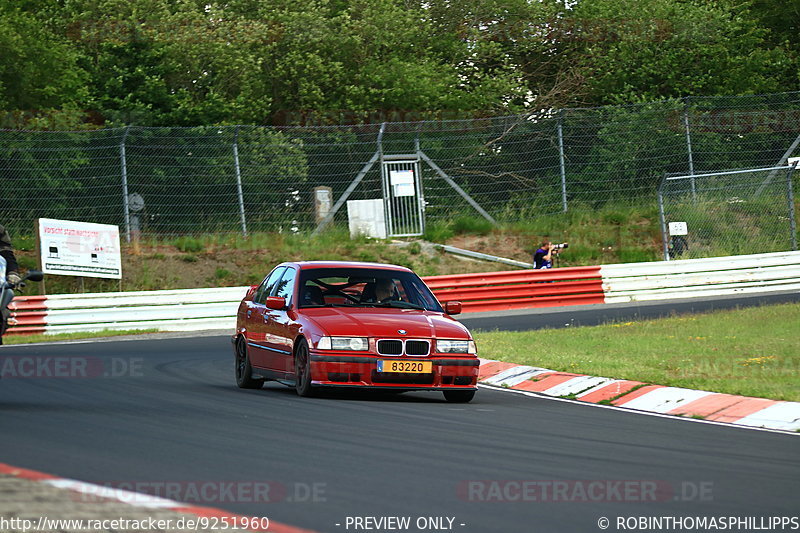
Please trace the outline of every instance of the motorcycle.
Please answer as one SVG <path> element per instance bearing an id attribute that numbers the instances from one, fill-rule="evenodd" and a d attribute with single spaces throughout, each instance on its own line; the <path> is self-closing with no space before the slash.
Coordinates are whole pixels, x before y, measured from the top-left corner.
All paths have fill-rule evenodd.
<path id="1" fill-rule="evenodd" d="M 10 284 L 6 278 L 6 260 L 0 256 L 0 346 L 2 343 L 2 337 L 8 327 L 8 320 L 11 314 L 9 306 L 14 296 L 14 290 L 19 290 L 25 286 L 25 281 L 41 281 L 43 278 L 43 272 L 32 270 L 27 272 L 17 284 Z"/>

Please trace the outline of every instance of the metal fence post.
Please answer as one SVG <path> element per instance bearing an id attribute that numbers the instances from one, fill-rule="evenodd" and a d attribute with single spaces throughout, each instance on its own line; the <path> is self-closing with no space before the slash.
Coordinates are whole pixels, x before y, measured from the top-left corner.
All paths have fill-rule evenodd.
<path id="1" fill-rule="evenodd" d="M 696 186 L 694 176 L 695 173 L 693 159 L 693 151 L 692 149 L 688 108 L 688 97 L 684 99 L 684 111 L 683 116 L 688 157 L 689 174 L 692 176 L 691 181 L 691 188 L 693 200 L 696 200 Z"/>
<path id="2" fill-rule="evenodd" d="M 240 215 L 240 219 L 243 236 L 247 238 L 247 232 L 245 211 L 243 197 L 243 193 L 238 147 L 238 140 L 239 126 L 235 126 L 235 130 L 233 146 L 233 150 L 238 199 Z"/>
<path id="3" fill-rule="evenodd" d="M 121 171 L 123 194 L 123 204 L 126 238 L 127 242 L 131 242 L 130 214 L 129 207 L 129 199 L 127 175 L 126 148 L 126 140 L 131 126 L 126 126 L 125 130 L 122 137 L 120 145 L 120 151 Z"/>
<path id="4" fill-rule="evenodd" d="M 792 250 L 797 251 L 797 231 L 795 215 L 795 211 L 793 190 L 792 175 L 797 166 L 793 165 L 787 170 L 787 196 L 789 211 Z"/>
<path id="5" fill-rule="evenodd" d="M 663 188 L 666 183 L 666 176 L 659 185 L 657 192 L 660 222 L 661 228 L 663 248 L 664 260 L 669 261 L 669 256 L 668 239 L 667 228 L 665 218 L 663 194 Z"/>
<path id="6" fill-rule="evenodd" d="M 565 159 L 563 137 L 563 122 L 564 110 L 562 109 L 559 113 L 559 117 L 557 121 L 558 143 L 559 148 L 560 166 L 561 189 L 562 195 L 562 204 L 563 212 L 567 212 L 568 208 L 567 201 L 566 176 L 565 169 Z"/>

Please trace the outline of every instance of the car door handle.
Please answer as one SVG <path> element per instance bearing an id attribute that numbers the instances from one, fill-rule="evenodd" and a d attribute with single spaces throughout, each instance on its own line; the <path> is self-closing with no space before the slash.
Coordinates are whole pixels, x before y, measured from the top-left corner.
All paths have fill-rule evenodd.
<path id="1" fill-rule="evenodd" d="M 250 318 L 252 314 L 252 310 L 247 310 L 246 316 L 248 317 L 246 318 Z"/>

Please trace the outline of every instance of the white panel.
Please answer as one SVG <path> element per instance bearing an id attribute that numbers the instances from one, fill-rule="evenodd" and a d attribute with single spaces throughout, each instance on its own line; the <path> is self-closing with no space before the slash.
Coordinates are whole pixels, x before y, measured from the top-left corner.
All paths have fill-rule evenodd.
<path id="1" fill-rule="evenodd" d="M 567 396 L 573 394 L 578 394 L 591 388 L 611 383 L 613 380 L 609 378 L 589 376 L 580 376 L 561 383 L 542 392 L 550 396 Z"/>
<path id="2" fill-rule="evenodd" d="M 755 427 L 762 427 L 794 431 L 800 430 L 800 403 L 796 402 L 779 402 L 756 412 L 735 422 L 738 425 L 743 425 Z"/>
<path id="3" fill-rule="evenodd" d="M 645 275 L 654 275 L 727 270 L 745 268 L 756 266 L 760 267 L 800 265 L 800 251 L 796 252 L 781 252 L 725 257 L 653 262 L 604 265 L 600 267 L 603 278 L 631 277 Z"/>
<path id="4" fill-rule="evenodd" d="M 227 317 L 235 317 L 238 309 L 238 303 L 213 303 L 210 304 L 170 305 L 107 308 L 70 310 L 52 310 L 47 314 L 46 321 L 48 325 L 83 324 L 92 324 L 137 321 L 166 321 L 180 319 Z"/>
<path id="5" fill-rule="evenodd" d="M 249 287 L 223 287 L 221 288 L 187 289 L 175 290 L 104 293 L 94 293 L 70 295 L 57 295 L 47 296 L 46 306 L 50 309 L 72 309 L 151 305 L 167 305 L 201 303 L 218 303 L 229 302 L 238 304 L 245 295 Z"/>
<path id="6" fill-rule="evenodd" d="M 800 279 L 800 266 L 786 266 L 784 267 L 756 268 L 747 268 L 739 270 L 727 270 L 719 272 L 690 273 L 666 275 L 652 275 L 635 277 L 613 278 L 603 282 L 603 288 L 613 291 L 668 288 L 674 287 L 706 286 L 724 283 L 738 283 L 776 281 L 783 282 Z"/>
<path id="7" fill-rule="evenodd" d="M 159 321 L 148 321 L 144 320 L 133 322 L 103 323 L 71 325 L 45 326 L 45 334 L 53 334 L 79 332 L 95 332 L 105 330 L 140 330 L 153 329 L 161 331 L 200 331 L 229 329 L 233 335 L 236 321 L 234 316 L 229 318 L 191 319 Z"/>
<path id="8" fill-rule="evenodd" d="M 634 399 L 622 404 L 623 407 L 661 413 L 666 413 L 680 406 L 715 393 L 674 387 L 665 387 L 654 390 Z"/>
<path id="9" fill-rule="evenodd" d="M 487 383 L 499 386 L 507 386 L 511 387 L 528 380 L 539 374 L 553 372 L 550 370 L 527 366 L 517 366 L 501 372 L 485 381 Z"/>
<path id="10" fill-rule="evenodd" d="M 347 204 L 349 227 L 351 237 L 355 237 L 360 234 L 375 238 L 386 239 L 386 231 L 383 199 L 374 199 L 372 200 L 348 200 Z"/>

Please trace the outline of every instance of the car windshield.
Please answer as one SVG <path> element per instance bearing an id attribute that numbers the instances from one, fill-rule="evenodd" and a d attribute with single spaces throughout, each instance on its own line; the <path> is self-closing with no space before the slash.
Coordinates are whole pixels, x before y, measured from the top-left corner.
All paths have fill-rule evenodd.
<path id="1" fill-rule="evenodd" d="M 324 307 L 388 307 L 404 309 L 416 309 L 443 312 L 442 308 L 432 293 L 420 278 L 412 272 L 373 268 L 315 268 L 302 270 L 300 281 L 300 294 L 299 308 Z"/>

